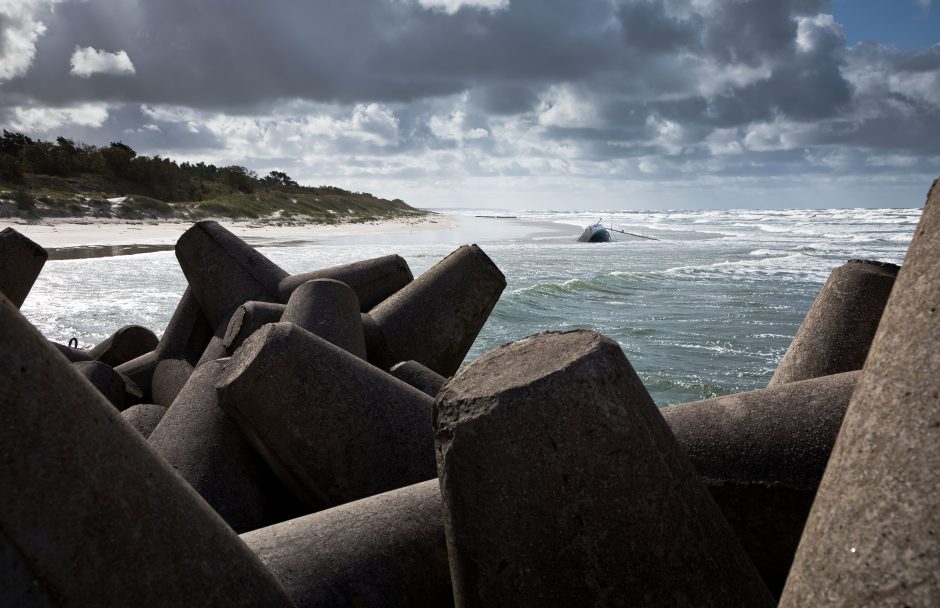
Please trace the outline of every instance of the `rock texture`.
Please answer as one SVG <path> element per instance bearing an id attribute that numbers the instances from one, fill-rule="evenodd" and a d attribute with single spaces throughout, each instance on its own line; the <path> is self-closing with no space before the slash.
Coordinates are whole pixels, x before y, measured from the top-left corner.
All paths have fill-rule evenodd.
<path id="1" fill-rule="evenodd" d="M 0 232 L 0 293 L 4 294 L 17 308 L 21 307 L 46 261 L 48 256 L 47 252 L 39 245 L 12 228 L 6 228 Z"/>
<path id="2" fill-rule="evenodd" d="M 242 535 L 242 539 L 280 579 L 298 608 L 317 608 L 323 606 L 416 607 L 441 607 L 453 605 L 446 546 L 442 522 L 439 483 L 433 480 L 384 493 Z"/>
<path id="3" fill-rule="evenodd" d="M 817 489 L 860 373 L 856 371 L 775 386 L 769 388 L 666 407 L 661 412 L 680 445 L 685 451 L 770 589 L 777 597 L 781 592 Z"/>
<path id="4" fill-rule="evenodd" d="M 934 183 L 897 282 L 889 300 L 817 494 L 780 603 L 785 608 L 803 606 L 940 606 L 940 393 L 940 180 Z"/>
<path id="5" fill-rule="evenodd" d="M 897 265 L 866 260 L 851 260 L 834 270 L 820 292 L 770 381 L 770 386 L 861 369 L 864 363 L 899 269 Z"/>
<path id="6" fill-rule="evenodd" d="M 435 473 L 431 419 L 432 399 L 351 354 L 290 323 L 269 324 L 253 334 L 233 356 L 218 386 L 221 408 L 237 422 L 241 430 L 297 498 L 311 509 L 322 509 L 433 478 Z"/>
<path id="7" fill-rule="evenodd" d="M 3 417 L 0 434 L 3 457 L 0 479 L 4 499 L 0 501 L 0 582 L 5 605 L 130 606 L 292 606 L 280 583 L 228 527 L 171 469 L 106 400 L 99 395 L 21 315 L 10 301 L 0 295 L 0 401 Z"/>
<path id="8" fill-rule="evenodd" d="M 365 260 L 286 277 L 279 284 L 280 301 L 286 302 L 297 287 L 311 280 L 320 279 L 333 279 L 345 283 L 356 293 L 362 312 L 366 312 L 405 286 L 413 280 L 413 275 L 406 261 L 400 255 L 389 255 L 377 258 Z"/>
<path id="9" fill-rule="evenodd" d="M 383 369 L 388 369 L 397 362 L 409 360 L 417 361 L 441 375 L 449 377 L 456 372 L 484 324 L 506 285 L 505 278 L 500 270 L 477 245 L 461 247 L 402 289 L 370 311 L 369 315 L 381 332 L 382 342 L 367 343 L 370 361 Z"/>
<path id="10" fill-rule="evenodd" d="M 477 359 L 444 387 L 436 400 L 435 427 L 445 526 L 456 606 L 692 605 L 703 606 L 773 606 L 773 599 L 616 342 L 591 332 L 543 333 L 496 349 Z"/>

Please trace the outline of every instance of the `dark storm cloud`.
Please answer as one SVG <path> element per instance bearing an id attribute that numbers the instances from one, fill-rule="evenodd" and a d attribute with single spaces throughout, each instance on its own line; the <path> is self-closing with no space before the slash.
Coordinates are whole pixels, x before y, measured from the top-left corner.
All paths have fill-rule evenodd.
<path id="1" fill-rule="evenodd" d="M 512 0 L 496 9 L 466 6 L 451 12 L 429 9 L 416 0 L 284 0 L 266 3 L 244 0 L 65 0 L 52 6 L 48 0 L 30 0 L 45 27 L 27 72 L 0 82 L 0 121 L 5 125 L 55 125 L 51 130 L 97 144 L 120 139 L 144 151 L 216 152 L 234 161 L 265 165 L 291 158 L 296 166 L 332 166 L 336 172 L 373 170 L 389 175 L 425 175 L 460 170 L 473 174 L 531 175 L 562 154 L 568 164 L 585 160 L 605 176 L 633 163 L 630 175 L 680 176 L 682 163 L 715 176 L 781 171 L 814 173 L 852 166 L 865 171 L 866 154 L 938 155 L 940 117 L 940 46 L 911 53 L 871 43 L 847 47 L 841 28 L 826 12 L 831 3 L 817 0 Z M 83 79 L 70 74 L 70 56 L 87 46 L 103 53 L 127 52 L 135 74 L 93 74 Z M 30 108 L 65 108 L 95 103 L 107 106 L 107 120 L 44 119 Z M 893 157 L 885 162 L 915 166 L 918 162 Z M 16 24 L 0 14 L 0 28 Z M 805 153 L 816 148 L 842 156 Z"/>

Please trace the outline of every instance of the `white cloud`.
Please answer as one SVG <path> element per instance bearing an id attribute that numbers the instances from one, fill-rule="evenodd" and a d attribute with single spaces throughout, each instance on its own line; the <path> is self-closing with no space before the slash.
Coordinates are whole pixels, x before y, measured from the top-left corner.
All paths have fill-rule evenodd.
<path id="1" fill-rule="evenodd" d="M 797 18 L 797 34 L 796 38 L 797 48 L 804 53 L 815 51 L 827 39 L 834 38 L 840 40 L 844 39 L 844 30 L 831 14 L 819 14 L 814 16 L 802 16 Z"/>
<path id="2" fill-rule="evenodd" d="M 740 142 L 739 131 L 737 128 L 728 128 L 724 129 L 716 129 L 706 137 L 705 142 L 710 152 L 714 155 L 737 154 L 743 152 L 743 147 Z"/>
<path id="3" fill-rule="evenodd" d="M 71 74 L 79 77 L 88 78 L 94 74 L 134 75 L 136 70 L 127 53 L 123 50 L 112 52 L 98 50 L 92 47 L 76 47 L 70 59 Z"/>
<path id="4" fill-rule="evenodd" d="M 45 24 L 37 18 L 38 14 L 52 7 L 58 0 L 0 0 L 0 81 L 7 80 L 25 74 L 29 69 L 35 56 L 37 39 L 47 30 Z"/>
<path id="5" fill-rule="evenodd" d="M 596 109 L 587 96 L 580 95 L 572 87 L 565 85 L 557 85 L 549 88 L 542 98 L 541 106 L 538 110 L 538 124 L 549 127 L 572 128 L 586 128 L 598 126 L 602 126 L 603 122 Z"/>
<path id="6" fill-rule="evenodd" d="M 916 0 L 917 4 L 921 6 L 921 7 L 925 12 L 930 10 L 931 5 L 932 1 L 930 0 Z"/>
<path id="7" fill-rule="evenodd" d="M 480 127 L 470 128 L 466 125 L 466 115 L 463 110 L 458 109 L 444 116 L 438 115 L 431 116 L 428 123 L 429 127 L 436 137 L 441 139 L 462 142 L 466 140 L 482 139 L 489 136 L 489 132 L 485 129 Z"/>
<path id="8" fill-rule="evenodd" d="M 453 14 L 464 7 L 484 9 L 493 11 L 508 8 L 511 0 L 416 0 L 421 6 L 435 10 L 440 10 L 449 14 Z"/>
<path id="9" fill-rule="evenodd" d="M 16 107 L 12 109 L 12 116 L 11 125 L 15 130 L 30 133 L 40 133 L 51 132 L 69 125 L 98 128 L 102 126 L 109 116 L 109 107 L 105 104 L 86 103 L 77 106 L 61 108 L 41 107 Z"/>

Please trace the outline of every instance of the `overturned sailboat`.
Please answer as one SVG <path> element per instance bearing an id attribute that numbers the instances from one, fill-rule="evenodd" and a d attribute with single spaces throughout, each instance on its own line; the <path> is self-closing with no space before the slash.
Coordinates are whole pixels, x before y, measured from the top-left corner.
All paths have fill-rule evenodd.
<path id="1" fill-rule="evenodd" d="M 593 243 L 602 242 L 610 242 L 613 240 L 611 232 L 616 232 L 639 238 L 650 240 L 660 240 L 652 237 L 641 235 L 603 226 L 600 218 L 597 222 L 586 227 L 577 242 L 589 242 Z"/>

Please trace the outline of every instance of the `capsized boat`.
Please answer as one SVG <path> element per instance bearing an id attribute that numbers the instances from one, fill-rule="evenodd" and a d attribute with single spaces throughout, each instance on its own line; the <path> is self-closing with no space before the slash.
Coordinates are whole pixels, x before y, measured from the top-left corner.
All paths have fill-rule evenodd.
<path id="1" fill-rule="evenodd" d="M 610 232 L 598 221 L 597 223 L 587 226 L 577 241 L 581 242 L 610 242 L 612 239 Z"/>
<path id="2" fill-rule="evenodd" d="M 577 242 L 610 242 L 613 240 L 611 232 L 616 232 L 639 238 L 659 241 L 656 238 L 628 232 L 612 228 L 608 228 L 602 225 L 600 218 L 597 222 L 586 227 Z"/>

